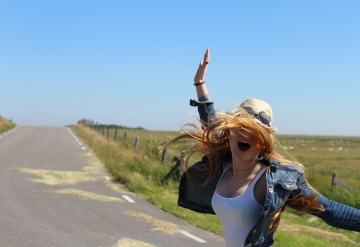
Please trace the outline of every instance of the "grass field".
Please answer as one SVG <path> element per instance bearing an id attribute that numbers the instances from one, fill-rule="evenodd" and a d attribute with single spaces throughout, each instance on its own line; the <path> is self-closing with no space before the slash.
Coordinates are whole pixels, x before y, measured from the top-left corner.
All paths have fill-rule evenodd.
<path id="1" fill-rule="evenodd" d="M 291 136 L 279 135 L 277 138 L 281 144 L 289 154 L 297 159 L 306 166 L 308 173 L 308 180 L 313 187 L 320 190 L 323 187 L 331 184 L 332 176 L 333 173 L 337 173 L 339 179 L 356 189 L 360 191 L 360 183 L 358 182 L 360 179 L 360 137 L 308 136 Z"/>
<path id="2" fill-rule="evenodd" d="M 124 184 L 131 190 L 166 211 L 197 226 L 217 234 L 222 234 L 220 222 L 216 216 L 196 213 L 177 206 L 177 193 L 178 179 L 177 174 L 164 181 L 174 164 L 172 161 L 174 157 L 180 157 L 182 151 L 192 144 L 188 141 L 182 141 L 169 147 L 166 153 L 165 162 L 161 162 L 162 155 L 157 148 L 178 133 L 171 131 L 155 131 L 118 129 L 116 142 L 114 142 L 114 129 L 109 130 L 109 136 L 106 131 L 102 134 L 81 124 L 71 127 L 93 150 L 112 174 L 116 180 Z M 354 188 L 360 190 L 359 178 L 360 174 L 360 137 L 302 136 L 279 135 L 277 149 L 281 152 L 285 152 L 299 160 L 307 167 L 309 180 L 312 186 L 321 193 L 347 204 L 360 205 L 357 193 L 346 193 L 338 186 L 331 190 L 332 173 L 337 173 L 340 180 Z M 360 246 L 360 234 L 356 232 L 345 231 L 328 226 L 322 221 L 307 214 L 300 214 L 288 208 L 283 214 L 280 226 L 275 235 L 275 247 L 292 246 Z M 195 155 L 189 163 L 193 163 L 201 158 Z M 139 140 L 139 147 L 134 150 L 135 138 Z"/>

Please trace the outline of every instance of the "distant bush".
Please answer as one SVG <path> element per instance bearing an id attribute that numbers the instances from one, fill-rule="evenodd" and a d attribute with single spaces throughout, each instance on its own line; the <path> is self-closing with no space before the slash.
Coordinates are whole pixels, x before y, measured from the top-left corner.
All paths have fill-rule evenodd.
<path id="1" fill-rule="evenodd" d="M 107 128 L 113 128 L 124 129 L 139 130 L 146 130 L 142 127 L 129 127 L 121 125 L 110 124 L 108 125 L 103 125 Z"/>
<path id="2" fill-rule="evenodd" d="M 7 131 L 15 127 L 16 125 L 13 121 L 12 123 L 12 119 L 10 120 L 5 119 L 4 117 L 0 116 L 0 133 L 6 132 Z"/>

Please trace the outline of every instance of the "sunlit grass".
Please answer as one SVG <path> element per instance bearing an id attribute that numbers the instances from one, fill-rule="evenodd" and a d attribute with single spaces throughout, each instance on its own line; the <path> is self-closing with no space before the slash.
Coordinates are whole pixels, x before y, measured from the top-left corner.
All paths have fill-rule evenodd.
<path id="1" fill-rule="evenodd" d="M 4 118 L 0 116 L 0 134 L 5 132 L 15 127 L 16 125 L 15 123 Z"/>
<path id="2" fill-rule="evenodd" d="M 137 241 L 132 239 L 125 238 L 121 240 L 113 247 L 157 247 L 155 246 L 141 241 Z"/>
<path id="3" fill-rule="evenodd" d="M 68 195 L 75 196 L 87 199 L 91 199 L 96 200 L 108 202 L 124 202 L 122 199 L 114 197 L 105 196 L 103 195 L 90 192 L 73 189 L 63 189 L 61 190 L 57 190 L 53 191 L 54 193 Z"/>
<path id="4" fill-rule="evenodd" d="M 18 168 L 19 171 L 25 173 L 31 174 L 39 177 L 41 178 L 35 178 L 29 179 L 35 182 L 42 183 L 50 185 L 58 185 L 62 184 L 64 185 L 71 184 L 75 184 L 80 182 L 89 181 L 93 181 L 94 179 L 83 172 L 63 171 L 48 170 L 36 169 L 22 168 Z"/>
<path id="5" fill-rule="evenodd" d="M 156 227 L 154 230 L 160 230 L 164 232 L 169 234 L 173 234 L 178 232 L 180 231 L 179 227 L 175 224 L 170 222 L 165 221 L 156 219 L 151 216 L 152 215 L 145 214 L 141 212 L 131 211 L 127 211 L 126 214 L 130 216 L 138 218 L 147 222 L 150 223 Z"/>

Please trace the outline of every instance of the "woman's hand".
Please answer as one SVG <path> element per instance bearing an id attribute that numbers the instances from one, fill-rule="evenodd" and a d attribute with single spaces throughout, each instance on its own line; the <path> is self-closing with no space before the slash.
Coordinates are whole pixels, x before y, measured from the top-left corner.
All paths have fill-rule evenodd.
<path id="1" fill-rule="evenodd" d="M 194 83 L 196 84 L 200 83 L 200 84 L 205 82 L 205 77 L 208 66 L 209 60 L 210 62 L 210 50 L 208 49 L 206 49 L 206 51 L 204 55 L 204 59 L 201 61 L 200 62 L 198 69 L 194 78 Z"/>

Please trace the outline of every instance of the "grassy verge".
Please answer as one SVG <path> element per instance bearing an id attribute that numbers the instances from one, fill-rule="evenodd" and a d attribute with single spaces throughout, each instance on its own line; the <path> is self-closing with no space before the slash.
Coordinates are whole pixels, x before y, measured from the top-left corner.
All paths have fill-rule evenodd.
<path id="1" fill-rule="evenodd" d="M 124 184 L 131 190 L 143 198 L 156 205 L 160 208 L 194 225 L 217 234 L 222 234 L 221 225 L 216 216 L 196 213 L 177 206 L 177 195 L 178 177 L 174 175 L 164 182 L 164 180 L 173 166 L 172 160 L 174 156 L 179 157 L 182 150 L 192 144 L 184 141 L 171 146 L 171 149 L 167 150 L 167 157 L 162 164 L 161 155 L 158 150 L 158 146 L 162 145 L 167 139 L 176 134 L 175 132 L 148 131 L 142 130 L 126 130 L 126 133 L 118 133 L 119 137 L 115 143 L 112 138 L 108 139 L 92 129 L 86 126 L 79 124 L 71 127 L 89 146 L 104 164 L 116 180 Z M 279 247 L 288 246 L 325 246 L 329 247 L 342 246 L 359 246 L 360 238 L 359 233 L 341 230 L 331 227 L 307 214 L 302 215 L 290 210 L 286 210 L 279 228 L 275 235 L 276 242 L 273 246 Z M 310 155 L 303 149 L 291 148 L 297 151 L 295 157 L 314 157 L 323 163 L 320 153 L 324 153 L 326 159 L 330 155 L 324 151 L 327 147 L 320 149 L 311 139 L 312 137 L 303 138 L 310 139 L 310 143 L 318 148 L 319 153 L 315 154 L 311 148 Z M 356 140 L 347 144 L 347 155 L 341 156 L 336 166 L 342 166 L 341 161 L 349 162 L 346 157 L 357 157 L 355 150 L 360 150 L 360 141 Z M 320 169 L 314 164 L 311 171 L 315 177 L 325 168 L 320 165 Z M 134 140 L 137 136 L 141 140 L 138 149 L 134 149 Z M 190 163 L 197 161 L 201 157 L 194 157 Z M 288 138 L 284 138 L 283 142 L 293 142 Z M 340 153 L 335 153 L 333 157 L 339 157 Z M 322 139 L 318 142 L 322 144 Z M 301 141 L 299 145 L 303 146 Z"/>
<path id="2" fill-rule="evenodd" d="M 127 135 L 126 139 L 118 142 L 109 141 L 93 130 L 83 125 L 76 125 L 71 128 L 91 147 L 94 152 L 107 168 L 116 180 L 126 185 L 130 190 L 135 192 L 140 196 L 164 210 L 196 226 L 209 230 L 221 235 L 221 228 L 218 218 L 212 215 L 199 214 L 177 206 L 177 193 L 178 181 L 175 176 L 166 181 L 162 182 L 169 172 L 173 164 L 171 161 L 174 153 L 177 157 L 181 152 L 179 146 L 167 151 L 167 157 L 164 163 L 161 163 L 161 155 L 158 150 L 159 142 L 163 143 L 163 139 L 155 139 L 148 134 L 145 136 L 143 131 L 137 131 L 135 135 L 132 133 Z M 135 150 L 132 144 L 131 137 L 137 137 L 141 135 L 142 144 Z M 182 146 L 183 142 L 178 145 Z"/>
<path id="3" fill-rule="evenodd" d="M 8 120 L 0 116 L 0 134 L 5 132 L 15 127 L 17 125 L 11 121 Z"/>

